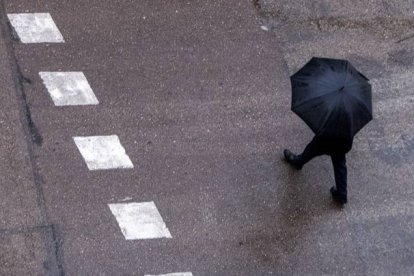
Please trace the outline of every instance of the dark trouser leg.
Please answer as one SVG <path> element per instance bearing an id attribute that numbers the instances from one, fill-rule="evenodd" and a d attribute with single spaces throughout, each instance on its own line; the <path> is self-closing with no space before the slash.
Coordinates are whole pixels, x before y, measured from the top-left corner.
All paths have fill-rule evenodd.
<path id="1" fill-rule="evenodd" d="M 336 186 L 337 191 L 339 196 L 343 197 L 345 200 L 347 197 L 347 174 L 346 159 L 345 154 L 337 154 L 331 156 L 332 161 L 334 169 L 334 173 Z"/>
<path id="2" fill-rule="evenodd" d="M 301 166 L 305 164 L 315 157 L 318 156 L 325 154 L 325 153 L 322 146 L 316 138 L 314 138 L 305 148 L 302 154 L 298 155 L 298 159 L 297 159 Z"/>

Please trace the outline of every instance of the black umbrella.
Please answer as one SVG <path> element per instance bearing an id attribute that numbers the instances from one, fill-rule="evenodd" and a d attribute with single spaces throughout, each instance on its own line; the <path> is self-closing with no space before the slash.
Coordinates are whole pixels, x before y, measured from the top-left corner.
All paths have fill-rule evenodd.
<path id="1" fill-rule="evenodd" d="M 314 57 L 301 69 L 291 77 L 292 93 L 292 111 L 296 113 L 313 130 L 316 135 L 326 137 L 352 139 L 357 132 L 372 119 L 372 103 L 371 86 L 368 79 L 354 68 L 348 61 L 335 59 L 319 58 Z"/>

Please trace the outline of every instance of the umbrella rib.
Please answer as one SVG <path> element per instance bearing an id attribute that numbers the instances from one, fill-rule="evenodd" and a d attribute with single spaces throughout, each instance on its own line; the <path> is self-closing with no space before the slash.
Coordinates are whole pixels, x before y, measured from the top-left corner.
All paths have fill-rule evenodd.
<path id="1" fill-rule="evenodd" d="M 367 110 L 371 110 L 370 109 L 361 99 L 356 96 L 352 94 L 348 94 L 349 96 L 356 100 L 357 103 L 363 105 Z"/>
<path id="2" fill-rule="evenodd" d="M 361 105 L 365 108 L 362 110 L 372 117 L 371 112 L 370 114 L 370 109 L 366 106 L 367 105 L 355 96 L 351 94 L 348 94 L 355 100 L 355 104 Z M 327 122 L 329 122 L 330 118 L 334 115 L 334 112 L 331 112 L 327 118 L 324 121 L 321 125 L 322 126 L 318 128 L 317 132 L 321 132 L 326 126 Z"/>
<path id="3" fill-rule="evenodd" d="M 317 97 L 313 98 L 312 98 L 301 103 L 295 106 L 294 108 L 299 108 L 303 105 L 307 104 L 313 101 L 321 98 L 331 94 L 337 92 L 337 90 L 332 90 L 334 91 L 331 91 L 327 93 Z"/>
<path id="4" fill-rule="evenodd" d="M 334 112 L 330 112 L 329 116 L 326 118 L 325 119 L 321 125 L 316 132 L 317 133 L 321 133 L 321 130 L 325 129 L 327 124 L 334 114 Z"/>
<path id="5" fill-rule="evenodd" d="M 328 85 L 331 83 L 323 78 L 319 78 L 316 82 L 317 84 L 322 85 Z"/>

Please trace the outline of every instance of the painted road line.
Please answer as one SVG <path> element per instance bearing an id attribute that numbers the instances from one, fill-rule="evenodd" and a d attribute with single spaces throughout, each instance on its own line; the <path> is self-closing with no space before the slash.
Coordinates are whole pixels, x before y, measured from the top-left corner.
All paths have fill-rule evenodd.
<path id="1" fill-rule="evenodd" d="M 120 142 L 118 136 L 114 135 L 108 136 L 100 136 L 78 137 L 73 137 L 74 141 L 86 163 L 89 170 L 121 169 L 132 168 L 134 167 L 131 161 Z"/>
<path id="2" fill-rule="evenodd" d="M 11 24 L 18 35 L 22 43 L 61 43 L 65 42 L 60 32 L 49 13 L 13 13 L 7 15 Z"/>
<path id="3" fill-rule="evenodd" d="M 53 101 L 56 106 L 86 105 L 95 105 L 99 104 L 99 102 L 95 95 L 86 78 L 83 72 L 40 72 L 39 74 L 51 97 Z"/>
<path id="4" fill-rule="evenodd" d="M 145 202 L 141 203 L 124 203 L 108 204 L 112 213 L 115 217 L 126 240 L 148 239 L 163 238 L 172 238 L 172 237 L 154 203 L 155 202 Z"/>
<path id="5" fill-rule="evenodd" d="M 150 275 L 148 274 L 144 276 L 192 276 L 194 275 L 190 272 L 182 272 L 178 273 L 173 273 L 158 275 Z"/>

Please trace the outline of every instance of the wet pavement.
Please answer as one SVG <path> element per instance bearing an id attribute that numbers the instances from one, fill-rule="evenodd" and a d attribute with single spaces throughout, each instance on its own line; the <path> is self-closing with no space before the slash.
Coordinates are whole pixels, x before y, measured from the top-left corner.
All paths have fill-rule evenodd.
<path id="1" fill-rule="evenodd" d="M 414 51 L 414 6 L 409 3 L 376 3 L 356 4 L 349 1 L 324 1 L 312 5 L 305 1 L 136 1 L 41 1 L 3 0 L 1 13 L 0 70 L 2 92 L 1 133 L 0 238 L 0 275 L 139 275 L 190 272 L 194 275 L 410 275 L 414 273 L 413 131 Z M 375 119 L 358 134 L 348 158 L 349 202 L 343 210 L 332 203 L 328 189 L 335 183 L 329 157 L 316 158 L 297 173 L 282 160 L 282 150 L 286 147 L 299 152 L 312 137 L 312 133 L 300 119 L 290 111 L 290 76 L 314 55 L 348 59 L 372 81 Z M 154 202 L 172 238 L 128 240 L 107 204 L 150 202 Z M 97 105 L 73 106 L 55 106 L 38 73 L 45 71 L 83 71 L 98 101 Z M 116 134 L 133 164 L 133 169 L 89 170 L 72 137 Z M 64 43 L 22 44 L 7 23 L 6 13 L 49 12 L 64 38 Z"/>

